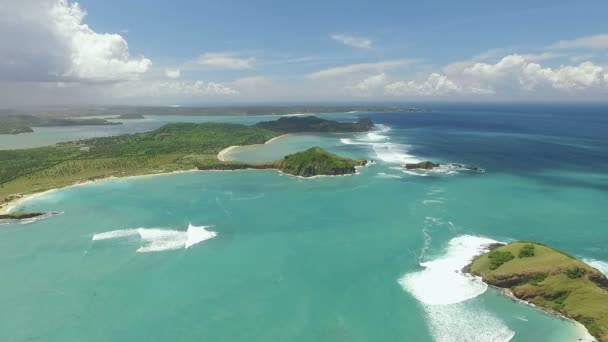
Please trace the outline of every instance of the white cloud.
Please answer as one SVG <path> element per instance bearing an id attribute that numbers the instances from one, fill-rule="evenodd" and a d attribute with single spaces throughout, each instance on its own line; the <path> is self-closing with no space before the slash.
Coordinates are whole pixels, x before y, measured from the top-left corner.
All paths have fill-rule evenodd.
<path id="1" fill-rule="evenodd" d="M 444 68 L 445 74 L 433 73 L 421 81 L 414 80 L 394 82 L 385 86 L 386 94 L 396 95 L 442 96 L 451 95 L 487 95 L 492 94 L 509 96 L 520 94 L 537 94 L 574 93 L 582 91 L 596 91 L 605 92 L 608 88 L 608 67 L 587 62 L 583 62 L 577 65 L 563 65 L 555 68 L 543 66 L 536 61 L 544 59 L 536 55 L 524 55 L 512 54 L 503 57 L 495 63 L 479 62 L 474 62 L 468 65 L 460 64 L 452 64 L 450 68 Z"/>
<path id="2" fill-rule="evenodd" d="M 228 69 L 235 70 L 252 69 L 255 64 L 255 58 L 251 57 L 247 58 L 238 57 L 233 54 L 229 53 L 214 52 L 210 52 L 202 55 L 198 58 L 197 63 L 203 66 L 214 69 Z"/>
<path id="3" fill-rule="evenodd" d="M 348 46 L 361 49 L 368 49 L 372 48 L 373 41 L 367 38 L 353 36 L 349 35 L 339 34 L 334 34 L 330 36 L 334 40 Z"/>
<path id="4" fill-rule="evenodd" d="M 436 96 L 452 95 L 459 94 L 490 94 L 494 92 L 490 89 L 482 88 L 470 85 L 461 85 L 450 79 L 444 75 L 436 73 L 432 73 L 424 81 L 401 81 L 388 84 L 385 89 L 387 94 L 392 95 Z"/>
<path id="5" fill-rule="evenodd" d="M 0 5 L 0 43 L 2 47 L 0 54 L 0 78 L 7 80 L 44 81 L 76 81 L 80 82 L 99 81 L 117 81 L 135 79 L 150 68 L 151 61 L 143 57 L 134 58 L 130 56 L 127 42 L 121 35 L 106 33 L 97 33 L 84 23 L 86 13 L 77 3 L 64 0 L 26 0 L 24 1 L 7 1 Z"/>
<path id="6" fill-rule="evenodd" d="M 392 60 L 375 63 L 364 63 L 330 68 L 318 71 L 307 75 L 307 78 L 315 80 L 318 79 L 336 77 L 359 72 L 381 72 L 390 69 L 407 65 L 412 63 L 415 61 L 402 59 L 400 60 Z"/>
<path id="7" fill-rule="evenodd" d="M 179 69 L 166 69 L 165 71 L 165 75 L 167 78 L 176 79 L 180 78 L 181 76 L 181 70 Z"/>
<path id="8" fill-rule="evenodd" d="M 348 86 L 347 89 L 348 90 L 354 91 L 361 94 L 365 94 L 378 89 L 385 85 L 387 82 L 387 76 L 384 72 L 379 74 L 370 76 L 360 81 L 352 86 Z"/>
<path id="9" fill-rule="evenodd" d="M 591 36 L 582 37 L 577 39 L 571 40 L 563 40 L 551 46 L 550 48 L 557 49 L 608 49 L 608 33 L 604 34 L 600 34 Z"/>
<path id="10" fill-rule="evenodd" d="M 215 96 L 238 95 L 238 91 L 230 87 L 220 83 L 199 81 L 159 81 L 137 82 L 126 82 L 117 84 L 113 89 L 114 95 L 118 97 L 163 97 L 180 96 L 184 97 Z"/>

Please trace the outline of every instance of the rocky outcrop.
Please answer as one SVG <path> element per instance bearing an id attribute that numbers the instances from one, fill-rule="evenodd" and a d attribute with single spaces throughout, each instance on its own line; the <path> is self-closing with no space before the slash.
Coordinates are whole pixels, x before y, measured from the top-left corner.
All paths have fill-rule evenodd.
<path id="1" fill-rule="evenodd" d="M 356 167 L 366 165 L 367 160 L 356 160 L 340 157 L 324 150 L 319 147 L 314 147 L 308 150 L 286 156 L 282 161 L 278 162 L 279 170 L 285 173 L 297 176 L 305 177 L 309 177 L 321 175 L 333 175 L 331 176 L 352 174 L 356 173 Z"/>
<path id="2" fill-rule="evenodd" d="M 414 169 L 416 169 L 431 170 L 440 166 L 439 164 L 436 164 L 430 161 L 422 161 L 424 162 L 416 163 L 409 163 L 405 164 L 405 168 L 409 170 Z"/>
<path id="3" fill-rule="evenodd" d="M 16 213 L 4 214 L 0 215 L 0 219 L 5 219 L 16 220 L 23 219 L 32 218 L 40 216 L 45 215 L 44 213 L 32 213 L 18 212 L 14 212 Z"/>

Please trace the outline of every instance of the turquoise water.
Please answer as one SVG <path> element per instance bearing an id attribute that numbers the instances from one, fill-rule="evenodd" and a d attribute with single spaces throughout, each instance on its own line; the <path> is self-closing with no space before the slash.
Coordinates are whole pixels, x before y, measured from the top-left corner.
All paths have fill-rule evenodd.
<path id="1" fill-rule="evenodd" d="M 58 211 L 63 214 L 28 224 L 6 224 L 0 227 L 0 304 L 0 341 L 142 341 L 575 341 L 579 334 L 574 325 L 513 301 L 454 271 L 486 238 L 501 241 L 524 239 L 541 241 L 570 252 L 605 270 L 608 259 L 608 216 L 604 210 L 608 205 L 605 159 L 606 138 L 601 134 L 604 118 L 589 117 L 598 133 L 589 128 L 582 136 L 561 134 L 571 125 L 564 118 L 563 131 L 534 123 L 540 113 L 521 114 L 527 129 L 498 124 L 513 121 L 495 112 L 491 127 L 484 126 L 485 115 L 448 111 L 429 114 L 371 114 L 380 125 L 374 134 L 326 135 L 288 135 L 265 145 L 235 150 L 229 158 L 252 161 L 278 157 L 286 152 L 316 145 L 340 154 L 372 159 L 376 162 L 353 176 L 300 179 L 269 171 L 199 172 L 126 179 L 64 189 L 27 201 L 20 209 Z M 429 159 L 445 162 L 457 162 L 483 167 L 486 173 L 471 173 L 451 168 L 432 173 L 405 173 L 399 166 L 402 161 Z M 563 156 L 558 161 L 545 156 Z"/>

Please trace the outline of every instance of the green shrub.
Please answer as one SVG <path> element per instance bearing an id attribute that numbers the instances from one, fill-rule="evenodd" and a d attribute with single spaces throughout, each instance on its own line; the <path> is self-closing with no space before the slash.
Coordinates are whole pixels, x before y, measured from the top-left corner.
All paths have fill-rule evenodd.
<path id="1" fill-rule="evenodd" d="M 503 252 L 504 251 L 492 250 L 488 255 L 489 260 L 490 258 L 490 264 L 489 268 L 492 270 L 495 270 L 503 264 L 515 258 L 513 254 L 512 253 L 507 251 Z"/>
<path id="2" fill-rule="evenodd" d="M 581 278 L 585 273 L 586 272 L 582 269 L 578 267 L 574 267 L 570 269 L 569 268 L 566 272 L 566 276 L 567 274 L 568 278 L 573 279 Z"/>
<path id="3" fill-rule="evenodd" d="M 520 250 L 518 256 L 519 258 L 528 257 L 532 257 L 535 255 L 534 248 L 535 248 L 533 244 L 525 244 Z"/>

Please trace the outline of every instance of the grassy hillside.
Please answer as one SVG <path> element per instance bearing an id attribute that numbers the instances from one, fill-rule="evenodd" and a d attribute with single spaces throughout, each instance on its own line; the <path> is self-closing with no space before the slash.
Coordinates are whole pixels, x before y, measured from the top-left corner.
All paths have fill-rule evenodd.
<path id="1" fill-rule="evenodd" d="M 493 249 L 489 252 L 475 259 L 465 270 L 473 274 L 481 276 L 486 283 L 496 286 L 510 289 L 515 296 L 546 309 L 554 311 L 581 323 L 600 341 L 608 341 L 608 279 L 599 271 L 579 260 L 565 253 L 537 243 L 527 242 L 517 242 Z"/>
<path id="2" fill-rule="evenodd" d="M 10 200 L 12 194 L 22 194 L 66 186 L 77 182 L 113 176 L 118 177 L 192 169 L 201 165 L 210 168 L 217 166 L 230 169 L 234 163 L 224 163 L 217 160 L 217 153 L 227 147 L 234 145 L 246 145 L 263 143 L 279 134 L 250 126 L 212 123 L 198 124 L 179 123 L 166 125 L 157 130 L 145 133 L 91 139 L 59 144 L 53 146 L 29 149 L 0 151 L 0 203 Z"/>
<path id="3" fill-rule="evenodd" d="M 286 156 L 279 164 L 279 169 L 283 172 L 294 175 L 305 177 L 309 177 L 317 175 L 337 175 L 352 174 L 356 172 L 355 166 L 365 165 L 366 160 L 356 160 L 340 157 L 324 150 L 319 147 L 314 147 L 304 151 Z"/>

